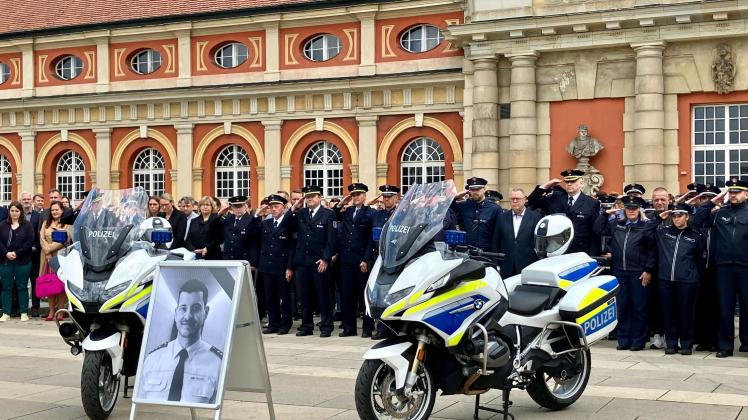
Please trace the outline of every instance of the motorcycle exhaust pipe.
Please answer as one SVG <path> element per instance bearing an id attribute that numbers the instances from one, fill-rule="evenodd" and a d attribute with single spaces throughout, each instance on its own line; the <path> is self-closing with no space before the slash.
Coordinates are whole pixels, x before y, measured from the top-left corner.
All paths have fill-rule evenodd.
<path id="1" fill-rule="evenodd" d="M 66 339 L 73 339 L 79 332 L 78 328 L 71 322 L 64 322 L 59 325 L 58 329 L 61 336 Z"/>

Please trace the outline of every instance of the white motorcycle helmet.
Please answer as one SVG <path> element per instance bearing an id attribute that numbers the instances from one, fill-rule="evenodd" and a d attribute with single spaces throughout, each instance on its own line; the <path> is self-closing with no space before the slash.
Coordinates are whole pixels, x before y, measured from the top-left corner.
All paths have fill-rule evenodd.
<path id="1" fill-rule="evenodd" d="M 161 244 L 159 243 L 155 243 L 153 236 L 154 231 L 159 232 L 168 231 L 173 233 L 172 228 L 167 219 L 160 217 L 152 217 L 144 220 L 140 225 L 138 235 L 141 240 L 152 243 L 157 249 Z M 171 241 L 163 244 L 166 248 L 170 247 L 173 241 L 173 237 Z"/>
<path id="2" fill-rule="evenodd" d="M 541 258 L 551 257 L 564 254 L 569 247 L 574 237 L 574 230 L 572 222 L 566 215 L 560 214 L 554 214 L 543 217 L 536 226 L 535 231 L 535 250 L 537 255 Z"/>

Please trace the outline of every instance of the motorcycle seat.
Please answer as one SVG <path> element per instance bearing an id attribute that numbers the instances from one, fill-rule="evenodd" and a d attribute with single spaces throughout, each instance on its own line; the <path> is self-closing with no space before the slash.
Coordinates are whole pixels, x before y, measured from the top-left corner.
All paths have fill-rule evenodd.
<path id="1" fill-rule="evenodd" d="M 509 311 L 516 314 L 526 316 L 533 316 L 549 308 L 558 301 L 563 293 L 563 289 L 547 286 L 525 285 L 518 285 L 509 295 L 508 299 L 509 303 Z"/>

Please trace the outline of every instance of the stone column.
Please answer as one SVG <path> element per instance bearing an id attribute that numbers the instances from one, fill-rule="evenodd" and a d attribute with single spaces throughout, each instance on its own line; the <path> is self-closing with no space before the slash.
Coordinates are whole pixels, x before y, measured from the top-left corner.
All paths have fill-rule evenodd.
<path id="1" fill-rule="evenodd" d="M 110 80 L 109 41 L 108 37 L 96 38 L 96 60 L 97 80 L 96 91 L 97 93 L 108 92 Z"/>
<path id="2" fill-rule="evenodd" d="M 358 123 L 359 133 L 359 154 L 358 159 L 359 163 L 358 174 L 358 181 L 366 184 L 374 196 L 377 189 L 377 126 L 378 116 L 374 115 L 363 115 L 355 117 Z"/>
<path id="3" fill-rule="evenodd" d="M 34 95 L 34 88 L 35 84 L 34 71 L 35 66 L 33 46 L 30 41 L 28 44 L 24 44 L 20 46 L 22 54 L 22 97 L 30 97 Z M 30 178 L 28 182 L 33 182 Z"/>
<path id="4" fill-rule="evenodd" d="M 192 146 L 193 140 L 193 123 L 180 123 L 174 125 L 177 132 L 177 154 L 178 158 L 176 164 L 176 197 L 193 196 L 192 185 L 192 172 L 193 150 Z"/>
<path id="5" fill-rule="evenodd" d="M 177 38 L 178 72 L 178 76 L 177 85 L 181 87 L 190 86 L 191 84 L 192 69 L 191 64 L 191 30 L 187 29 L 176 31 Z"/>
<path id="6" fill-rule="evenodd" d="M 95 170 L 96 174 L 96 187 L 106 189 L 110 189 L 111 179 L 111 128 L 107 127 L 97 127 L 93 129 L 96 137 L 96 148 L 97 162 Z"/>
<path id="7" fill-rule="evenodd" d="M 648 190 L 664 185 L 665 180 L 664 169 L 664 107 L 663 96 L 664 90 L 663 61 L 664 41 L 653 43 L 631 44 L 636 54 L 635 105 L 634 125 L 635 135 L 635 153 L 633 154 L 635 179 L 628 179 L 624 182 L 636 182 L 641 184 Z"/>
<path id="8" fill-rule="evenodd" d="M 269 194 L 274 193 L 282 188 L 281 175 L 281 134 L 282 120 L 266 120 L 261 122 L 265 128 L 264 135 L 264 160 L 265 164 L 264 174 L 265 190 Z"/>
<path id="9" fill-rule="evenodd" d="M 463 63 L 464 86 L 463 97 L 463 111 L 462 115 L 463 119 L 463 168 L 465 175 L 470 175 L 472 171 L 473 132 L 473 65 L 472 61 L 464 58 Z"/>
<path id="10" fill-rule="evenodd" d="M 510 99 L 511 108 L 509 154 L 509 188 L 520 187 L 529 193 L 538 182 L 537 177 L 537 154 L 536 83 L 536 61 L 539 55 L 535 52 L 507 55 L 512 65 L 511 72 Z"/>
<path id="11" fill-rule="evenodd" d="M 266 69 L 264 75 L 264 81 L 276 81 L 280 80 L 279 61 L 279 50 L 281 47 L 279 33 L 279 23 L 277 21 L 264 24 L 265 32 L 265 57 Z"/>
<path id="12" fill-rule="evenodd" d="M 37 189 L 35 185 L 35 165 L 36 161 L 35 154 L 35 132 L 31 131 L 19 132 L 21 139 L 21 156 L 20 169 L 22 180 L 21 191 L 37 192 L 41 192 L 41 188 Z"/>
<path id="13" fill-rule="evenodd" d="M 499 149 L 498 144 L 498 100 L 498 77 L 497 58 L 493 55 L 472 58 L 473 66 L 473 133 L 472 176 L 485 178 L 489 184 L 489 188 L 496 188 L 498 181 Z"/>
<path id="14" fill-rule="evenodd" d="M 376 41 L 375 26 L 376 11 L 369 11 L 368 12 L 356 13 L 361 23 L 360 50 L 361 58 L 360 56 L 359 75 L 362 76 L 368 76 L 376 74 L 375 55 L 375 45 Z"/>
<path id="15" fill-rule="evenodd" d="M 282 188 L 285 190 L 290 192 L 292 188 L 291 184 L 292 166 L 288 165 L 285 165 L 281 166 L 281 172 Z"/>

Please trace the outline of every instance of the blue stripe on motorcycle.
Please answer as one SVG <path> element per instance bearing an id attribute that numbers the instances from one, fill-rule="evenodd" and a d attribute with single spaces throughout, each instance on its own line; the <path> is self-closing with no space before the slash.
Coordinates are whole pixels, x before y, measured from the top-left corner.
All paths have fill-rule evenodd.
<path id="1" fill-rule="evenodd" d="M 149 302 L 146 303 L 146 304 L 141 307 L 137 309 L 137 313 L 139 313 L 143 318 L 147 318 L 147 315 L 149 306 Z"/>
<path id="2" fill-rule="evenodd" d="M 617 279 L 614 279 L 610 281 L 599 286 L 598 287 L 606 291 L 607 292 L 609 292 L 616 288 L 619 284 Z"/>
<path id="3" fill-rule="evenodd" d="M 461 299 L 459 305 L 449 305 L 435 310 L 428 313 L 424 320 L 424 322 L 445 333 L 451 335 L 460 328 L 466 319 L 476 312 L 475 302 L 480 299 L 484 304 L 489 300 L 481 295 L 474 295 L 465 299 Z"/>
<path id="4" fill-rule="evenodd" d="M 580 267 L 572 271 L 560 274 L 559 277 L 565 280 L 574 282 L 583 278 L 596 269 L 598 265 L 595 261 L 591 261 Z"/>

